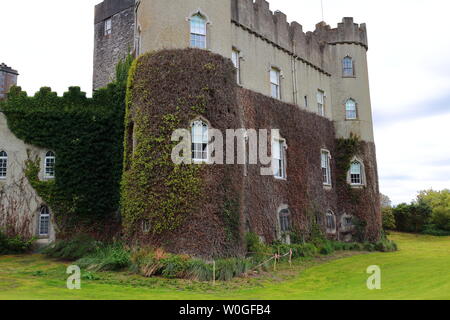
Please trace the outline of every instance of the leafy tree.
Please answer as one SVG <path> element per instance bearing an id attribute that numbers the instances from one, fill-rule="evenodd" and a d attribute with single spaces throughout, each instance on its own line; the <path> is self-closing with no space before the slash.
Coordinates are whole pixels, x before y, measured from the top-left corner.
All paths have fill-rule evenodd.
<path id="1" fill-rule="evenodd" d="M 380 202 L 381 208 L 392 208 L 392 203 L 391 199 L 387 196 L 383 194 L 380 193 Z"/>
<path id="2" fill-rule="evenodd" d="M 393 213 L 395 218 L 397 229 L 398 231 L 419 233 L 423 231 L 426 225 L 430 222 L 430 218 L 432 213 L 432 209 L 426 202 L 422 201 L 417 201 L 419 202 L 414 202 L 409 205 L 405 203 L 399 205 L 393 209 Z"/>
<path id="3" fill-rule="evenodd" d="M 386 230 L 395 230 L 396 228 L 396 223 L 394 214 L 393 209 L 392 207 L 383 207 L 382 209 L 383 229 Z"/>
<path id="4" fill-rule="evenodd" d="M 421 202 L 425 203 L 432 208 L 432 212 L 431 219 L 430 223 L 434 226 L 434 228 L 446 231 L 450 231 L 450 189 L 446 189 L 441 191 L 437 191 L 431 190 L 421 191 L 417 197 L 417 202 Z"/>

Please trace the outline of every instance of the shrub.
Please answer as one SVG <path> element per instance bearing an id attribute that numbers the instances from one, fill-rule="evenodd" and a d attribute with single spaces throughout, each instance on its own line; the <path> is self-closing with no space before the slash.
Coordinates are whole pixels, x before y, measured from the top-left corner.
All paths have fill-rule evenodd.
<path id="1" fill-rule="evenodd" d="M 18 235 L 11 237 L 7 236 L 0 231 L 0 255 L 9 254 L 20 254 L 30 252 L 32 249 L 36 238 L 26 239 Z"/>
<path id="2" fill-rule="evenodd" d="M 96 252 L 100 247 L 101 243 L 86 235 L 80 235 L 71 239 L 63 240 L 58 241 L 50 245 L 43 249 L 42 253 L 52 258 L 54 258 L 72 261 L 78 260 L 91 254 Z"/>
<path id="3" fill-rule="evenodd" d="M 81 267 L 91 271 L 116 271 L 124 269 L 131 265 L 130 254 L 120 243 L 116 243 L 111 245 L 98 248 L 95 252 L 78 260 L 77 264 Z"/>
<path id="4" fill-rule="evenodd" d="M 329 255 L 335 252 L 335 250 L 333 244 L 329 241 L 325 241 L 319 248 L 319 250 L 320 254 L 327 255 Z"/>
<path id="5" fill-rule="evenodd" d="M 422 233 L 422 234 L 434 236 L 450 236 L 450 231 L 446 231 L 438 228 L 437 225 L 433 224 L 428 224 L 430 225 L 425 226 L 424 230 Z"/>
<path id="6" fill-rule="evenodd" d="M 386 230 L 394 230 L 396 229 L 396 225 L 395 216 L 392 208 L 390 207 L 384 207 L 386 208 L 382 208 L 382 213 L 383 229 Z"/>
<path id="7" fill-rule="evenodd" d="M 383 239 L 374 244 L 374 250 L 382 252 L 393 252 L 398 250 L 397 244 L 393 241 L 390 240 L 386 238 L 383 238 Z"/>

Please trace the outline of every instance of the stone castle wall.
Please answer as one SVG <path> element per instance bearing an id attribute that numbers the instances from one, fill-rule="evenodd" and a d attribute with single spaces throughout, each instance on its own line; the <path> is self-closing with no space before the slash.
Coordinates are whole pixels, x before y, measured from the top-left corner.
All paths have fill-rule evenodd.
<path id="1" fill-rule="evenodd" d="M 133 51 L 134 47 L 134 23 L 135 19 L 134 8 L 134 0 L 107 0 L 97 5 L 95 9 L 95 17 L 94 65 L 93 86 L 94 90 L 104 86 L 113 80 L 115 75 L 115 67 L 119 60 L 124 58 L 128 53 Z M 105 35 L 105 20 L 112 18 L 112 33 L 109 35 Z"/>

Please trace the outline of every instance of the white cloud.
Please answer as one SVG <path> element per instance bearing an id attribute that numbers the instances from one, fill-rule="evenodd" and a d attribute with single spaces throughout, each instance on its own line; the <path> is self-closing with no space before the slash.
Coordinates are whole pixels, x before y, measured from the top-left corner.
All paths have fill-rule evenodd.
<path id="1" fill-rule="evenodd" d="M 395 202 L 408 201 L 414 197 L 417 190 L 430 187 L 439 188 L 449 187 L 449 166 L 426 165 L 440 160 L 445 163 L 449 158 L 449 115 L 424 119 L 413 119 L 415 110 L 430 108 L 430 103 L 439 100 L 450 92 L 450 42 L 448 22 L 450 2 L 446 0 L 382 0 L 372 1 L 350 0 L 323 0 L 325 19 L 333 28 L 345 16 L 353 16 L 357 23 L 367 23 L 369 39 L 369 63 L 373 111 L 378 119 L 396 118 L 396 122 L 375 124 L 382 191 L 392 197 Z M 2 2 L 0 25 L 2 40 L 0 44 L 0 59 L 20 71 L 19 84 L 32 95 L 43 85 L 50 86 L 61 95 L 69 86 L 77 85 L 90 94 L 92 84 L 93 18 L 94 6 L 102 0 L 75 1 L 71 0 L 17 0 Z M 271 9 L 284 11 L 290 20 L 296 20 L 304 26 L 304 30 L 313 30 L 316 23 L 321 20 L 320 0 L 271 0 Z M 410 178 L 393 180 L 391 176 L 405 176 Z M 402 119 L 402 114 L 407 115 L 407 120 Z"/>

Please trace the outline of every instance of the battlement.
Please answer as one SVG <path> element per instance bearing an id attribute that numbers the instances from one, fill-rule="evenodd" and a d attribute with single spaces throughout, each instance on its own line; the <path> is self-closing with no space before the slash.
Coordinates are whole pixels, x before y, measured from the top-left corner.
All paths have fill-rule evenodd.
<path id="1" fill-rule="evenodd" d="M 111 17 L 120 12 L 131 7 L 135 5 L 135 0 L 104 0 L 104 1 L 95 6 L 95 24 L 96 24 L 106 19 Z"/>
<path id="2" fill-rule="evenodd" d="M 322 54 L 323 52 L 323 45 L 345 44 L 345 43 L 361 45 L 367 49 L 368 47 L 366 24 L 359 25 L 353 22 L 353 18 L 344 18 L 342 22 L 338 24 L 337 28 L 332 28 L 324 22 L 317 24 L 314 32 L 304 32 L 302 25 L 297 22 L 288 23 L 286 14 L 280 11 L 271 12 L 269 2 L 265 0 L 232 0 L 232 19 L 234 23 L 260 36 L 266 40 L 293 54 L 302 58 L 316 66 L 327 68 L 323 64 Z"/>

